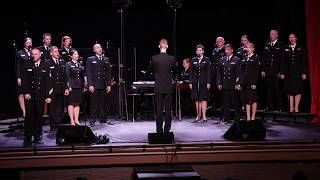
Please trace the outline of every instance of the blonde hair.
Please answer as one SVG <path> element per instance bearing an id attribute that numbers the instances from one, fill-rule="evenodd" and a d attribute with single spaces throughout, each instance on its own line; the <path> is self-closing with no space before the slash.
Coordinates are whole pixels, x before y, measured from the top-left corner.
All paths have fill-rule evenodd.
<path id="1" fill-rule="evenodd" d="M 72 44 L 72 38 L 69 36 L 63 36 L 61 40 L 61 48 L 64 48 L 64 42 L 68 39 L 70 39 L 70 43 Z"/>

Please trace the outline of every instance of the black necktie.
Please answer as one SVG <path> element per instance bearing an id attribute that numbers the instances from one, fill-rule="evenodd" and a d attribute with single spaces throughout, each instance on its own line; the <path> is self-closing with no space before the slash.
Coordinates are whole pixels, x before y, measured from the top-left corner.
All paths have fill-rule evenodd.
<path id="1" fill-rule="evenodd" d="M 99 60 L 103 60 L 102 59 L 101 55 L 99 58 L 98 56 Z"/>
<path id="2" fill-rule="evenodd" d="M 39 65 L 38 64 L 37 62 L 35 65 L 37 69 Z"/>

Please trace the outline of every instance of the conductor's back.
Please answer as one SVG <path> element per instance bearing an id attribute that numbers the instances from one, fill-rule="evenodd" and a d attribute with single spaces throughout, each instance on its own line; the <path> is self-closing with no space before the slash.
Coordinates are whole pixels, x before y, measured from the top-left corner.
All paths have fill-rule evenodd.
<path id="1" fill-rule="evenodd" d="M 176 61 L 174 56 L 169 55 L 165 52 L 161 52 L 158 54 L 153 56 L 151 62 L 150 66 L 150 70 L 153 70 L 155 77 L 155 90 L 154 88 L 155 93 L 165 94 L 169 94 L 173 93 L 174 88 L 173 87 L 173 75 L 175 74 L 176 68 Z"/>

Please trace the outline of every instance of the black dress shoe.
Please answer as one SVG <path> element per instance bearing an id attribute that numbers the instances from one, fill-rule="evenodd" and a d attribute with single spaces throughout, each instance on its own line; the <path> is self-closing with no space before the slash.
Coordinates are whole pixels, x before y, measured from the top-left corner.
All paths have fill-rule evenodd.
<path id="1" fill-rule="evenodd" d="M 228 122 L 231 121 L 227 119 L 223 119 L 222 122 Z"/>
<path id="2" fill-rule="evenodd" d="M 107 123 L 107 120 L 103 119 L 100 119 L 100 123 Z"/>
<path id="3" fill-rule="evenodd" d="M 34 143 L 40 143 L 41 141 L 41 140 L 40 136 L 35 136 L 33 142 Z"/>
<path id="4" fill-rule="evenodd" d="M 107 121 L 107 124 L 109 125 L 113 125 L 116 124 L 111 121 Z"/>
<path id="5" fill-rule="evenodd" d="M 95 123 L 95 121 L 90 121 L 90 125 L 88 126 L 93 127 L 94 127 Z"/>

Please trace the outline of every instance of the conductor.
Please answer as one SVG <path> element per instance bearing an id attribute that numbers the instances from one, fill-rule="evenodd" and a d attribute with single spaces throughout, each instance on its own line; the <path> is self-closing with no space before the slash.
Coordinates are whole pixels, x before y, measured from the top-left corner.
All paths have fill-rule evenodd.
<path id="1" fill-rule="evenodd" d="M 160 53 L 156 55 L 152 56 L 151 63 L 148 67 L 148 71 L 153 71 L 155 76 L 155 86 L 154 90 L 155 94 L 156 119 L 157 133 L 167 133 L 170 131 L 172 118 L 171 115 L 172 95 L 174 91 L 173 76 L 176 72 L 176 58 L 173 56 L 167 54 L 168 42 L 166 39 L 161 39 L 159 43 Z M 165 124 L 163 128 L 163 111 L 166 113 L 164 118 Z"/>

